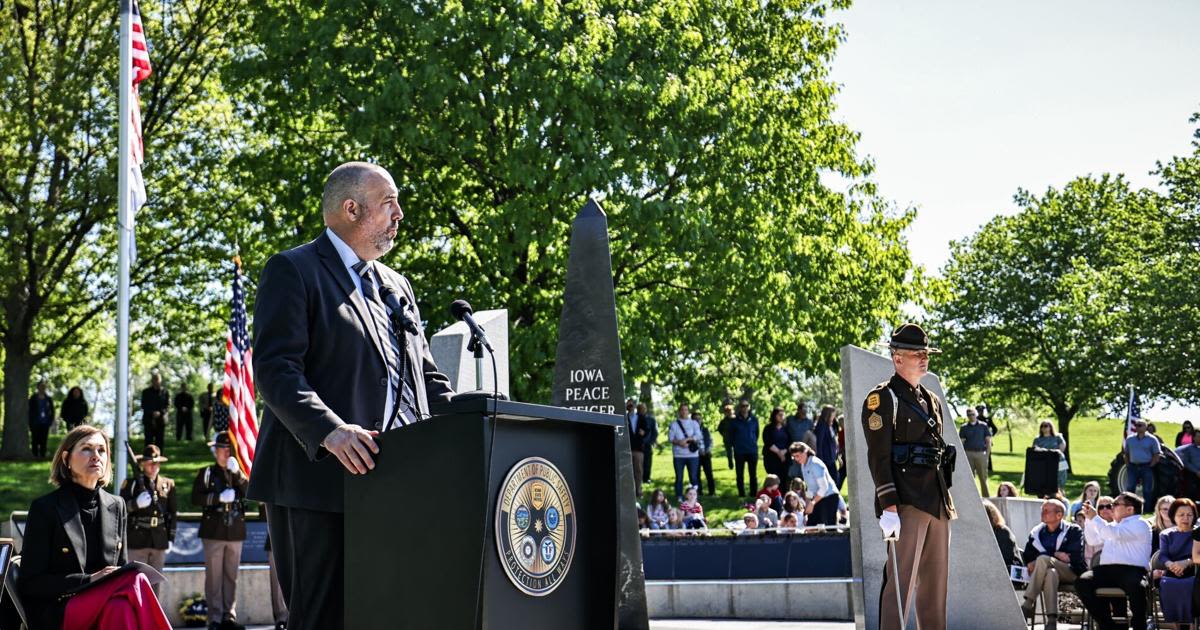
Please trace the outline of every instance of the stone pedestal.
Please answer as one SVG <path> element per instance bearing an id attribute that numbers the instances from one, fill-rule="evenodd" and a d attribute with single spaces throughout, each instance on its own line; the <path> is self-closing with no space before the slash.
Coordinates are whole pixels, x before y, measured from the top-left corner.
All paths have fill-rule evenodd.
<path id="1" fill-rule="evenodd" d="M 462 322 L 458 322 L 434 334 L 430 340 L 430 349 L 440 371 L 449 377 L 452 386 L 457 393 L 476 390 L 476 364 L 474 354 L 466 348 L 471 338 L 468 326 Z M 472 316 L 486 333 L 495 351 L 496 377 L 499 382 L 498 391 L 508 397 L 509 393 L 508 313 L 506 309 L 479 311 Z M 483 390 L 490 392 L 495 390 L 491 359 L 484 349 L 483 376 Z"/>

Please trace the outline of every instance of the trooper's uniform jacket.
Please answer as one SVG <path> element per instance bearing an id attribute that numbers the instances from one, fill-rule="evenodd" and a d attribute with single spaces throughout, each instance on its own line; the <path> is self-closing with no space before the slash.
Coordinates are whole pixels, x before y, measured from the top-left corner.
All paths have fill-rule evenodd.
<path id="1" fill-rule="evenodd" d="M 127 536 L 129 549 L 151 549 L 166 550 L 175 537 L 177 520 L 177 503 L 175 481 L 160 474 L 150 488 L 144 486 L 145 475 L 140 474 L 125 479 L 120 490 L 120 495 L 126 502 L 128 515 Z M 152 495 L 151 504 L 145 508 L 137 508 L 136 497 L 145 490 Z"/>
<path id="2" fill-rule="evenodd" d="M 192 493 L 193 504 L 204 509 L 199 532 L 200 539 L 232 541 L 243 541 L 246 537 L 245 512 L 244 504 L 248 482 L 247 478 L 240 472 L 235 474 L 214 463 L 200 470 L 194 482 Z M 221 492 L 228 488 L 234 488 L 236 497 L 232 503 L 222 503 L 219 499 Z"/>
<path id="3" fill-rule="evenodd" d="M 935 421 L 937 434 L 942 435 L 943 417 L 940 399 L 922 386 L 913 387 L 898 375 L 893 375 L 891 379 L 876 386 L 863 402 L 861 419 L 867 446 L 867 457 L 875 488 L 876 517 L 880 516 L 885 508 L 902 504 L 917 508 L 937 518 L 956 518 L 954 504 L 940 468 L 927 458 L 941 448 L 920 411 L 923 407 L 918 401 L 923 400 L 930 416 Z M 910 450 L 928 457 L 904 456 Z"/>

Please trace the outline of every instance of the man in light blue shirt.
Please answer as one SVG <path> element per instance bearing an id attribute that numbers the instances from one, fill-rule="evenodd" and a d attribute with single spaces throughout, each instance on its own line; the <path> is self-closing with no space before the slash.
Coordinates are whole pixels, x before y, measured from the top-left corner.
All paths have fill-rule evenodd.
<path id="1" fill-rule="evenodd" d="M 1153 469 L 1161 458 L 1162 447 L 1157 438 L 1147 433 L 1147 426 L 1145 421 L 1141 419 L 1136 419 L 1133 424 L 1136 434 L 1128 437 L 1125 441 L 1123 452 L 1128 468 L 1126 479 L 1125 490 L 1129 492 L 1135 492 L 1140 481 L 1143 491 L 1142 497 L 1144 506 L 1154 506 L 1153 488 L 1154 484 L 1153 475 Z"/>

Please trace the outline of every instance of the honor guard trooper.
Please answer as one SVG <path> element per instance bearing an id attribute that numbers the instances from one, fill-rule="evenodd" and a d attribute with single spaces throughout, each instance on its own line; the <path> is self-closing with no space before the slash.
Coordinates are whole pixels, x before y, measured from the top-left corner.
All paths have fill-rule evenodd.
<path id="1" fill-rule="evenodd" d="M 210 445 L 216 462 L 200 470 L 193 484 L 192 495 L 193 504 L 204 509 L 199 534 L 203 544 L 205 563 L 205 597 L 208 608 L 208 628 L 212 630 L 241 629 L 241 625 L 236 622 L 236 588 L 242 548 L 246 535 L 244 502 L 248 479 L 242 473 L 235 457 L 231 456 L 232 448 L 228 432 L 221 432 Z"/>
<path id="2" fill-rule="evenodd" d="M 895 371 L 891 379 L 873 388 L 863 402 L 861 420 L 867 445 L 867 457 L 875 488 L 876 513 L 885 538 L 896 542 L 889 544 L 880 605 L 880 629 L 889 630 L 902 628 L 909 612 L 915 607 L 918 627 L 924 630 L 945 630 L 947 622 L 946 602 L 950 521 L 957 517 L 948 486 L 954 462 L 954 450 L 942 439 L 943 411 L 939 398 L 919 383 L 928 370 L 929 354 L 941 352 L 930 346 L 927 335 L 917 324 L 905 323 L 891 335 L 889 347 Z"/>
<path id="3" fill-rule="evenodd" d="M 168 461 L 157 445 L 148 444 L 137 461 L 142 473 L 125 479 L 120 490 L 120 496 L 125 500 L 127 507 L 127 540 L 129 561 L 142 561 L 162 573 L 167 551 L 176 534 L 177 503 L 175 481 L 160 474 L 161 463 Z M 160 593 L 161 583 L 153 586 L 156 595 Z"/>

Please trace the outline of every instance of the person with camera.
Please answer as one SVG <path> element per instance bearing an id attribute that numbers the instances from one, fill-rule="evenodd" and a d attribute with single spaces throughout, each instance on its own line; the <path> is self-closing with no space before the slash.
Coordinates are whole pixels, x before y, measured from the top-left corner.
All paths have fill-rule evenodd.
<path id="1" fill-rule="evenodd" d="M 867 445 L 867 457 L 875 491 L 876 514 L 885 538 L 897 542 L 889 544 L 880 603 L 880 629 L 889 630 L 901 628 L 908 612 L 897 610 L 897 588 L 904 603 L 915 606 L 918 626 L 926 630 L 944 630 L 946 625 L 950 521 L 957 517 L 948 482 L 954 467 L 954 451 L 942 438 L 944 415 L 940 399 L 920 383 L 928 371 L 930 354 L 941 352 L 929 345 L 929 339 L 920 326 L 907 322 L 894 331 L 888 344 L 895 372 L 891 379 L 872 388 L 862 405 L 861 420 Z M 915 588 L 915 600 L 907 591 Z"/>
<path id="2" fill-rule="evenodd" d="M 129 560 L 143 562 L 161 572 L 164 568 L 167 551 L 176 534 L 177 501 L 175 483 L 172 479 L 160 474 L 161 463 L 168 461 L 157 445 L 150 444 L 145 447 L 142 456 L 135 457 L 142 473 L 125 479 L 119 493 L 126 503 L 128 516 L 127 531 Z M 152 585 L 156 595 L 161 595 L 160 583 Z"/>
<path id="3" fill-rule="evenodd" d="M 221 432 L 209 445 L 213 450 L 215 463 L 200 470 L 193 484 L 192 495 L 193 504 L 204 509 L 199 534 L 203 544 L 205 561 L 205 597 L 208 608 L 208 630 L 240 629 L 244 626 L 236 623 L 236 586 L 243 542 L 246 537 L 245 511 L 244 502 L 248 482 L 232 452 L 232 446 L 228 432 Z"/>
<path id="4" fill-rule="evenodd" d="M 691 486 L 698 486 L 700 482 L 699 467 L 699 453 L 701 445 L 702 436 L 699 423 L 690 416 L 689 407 L 685 402 L 679 405 L 677 417 L 672 422 L 669 428 L 668 437 L 672 445 L 672 449 L 675 478 L 675 486 L 677 501 L 683 501 L 683 469 L 687 469 Z"/>

